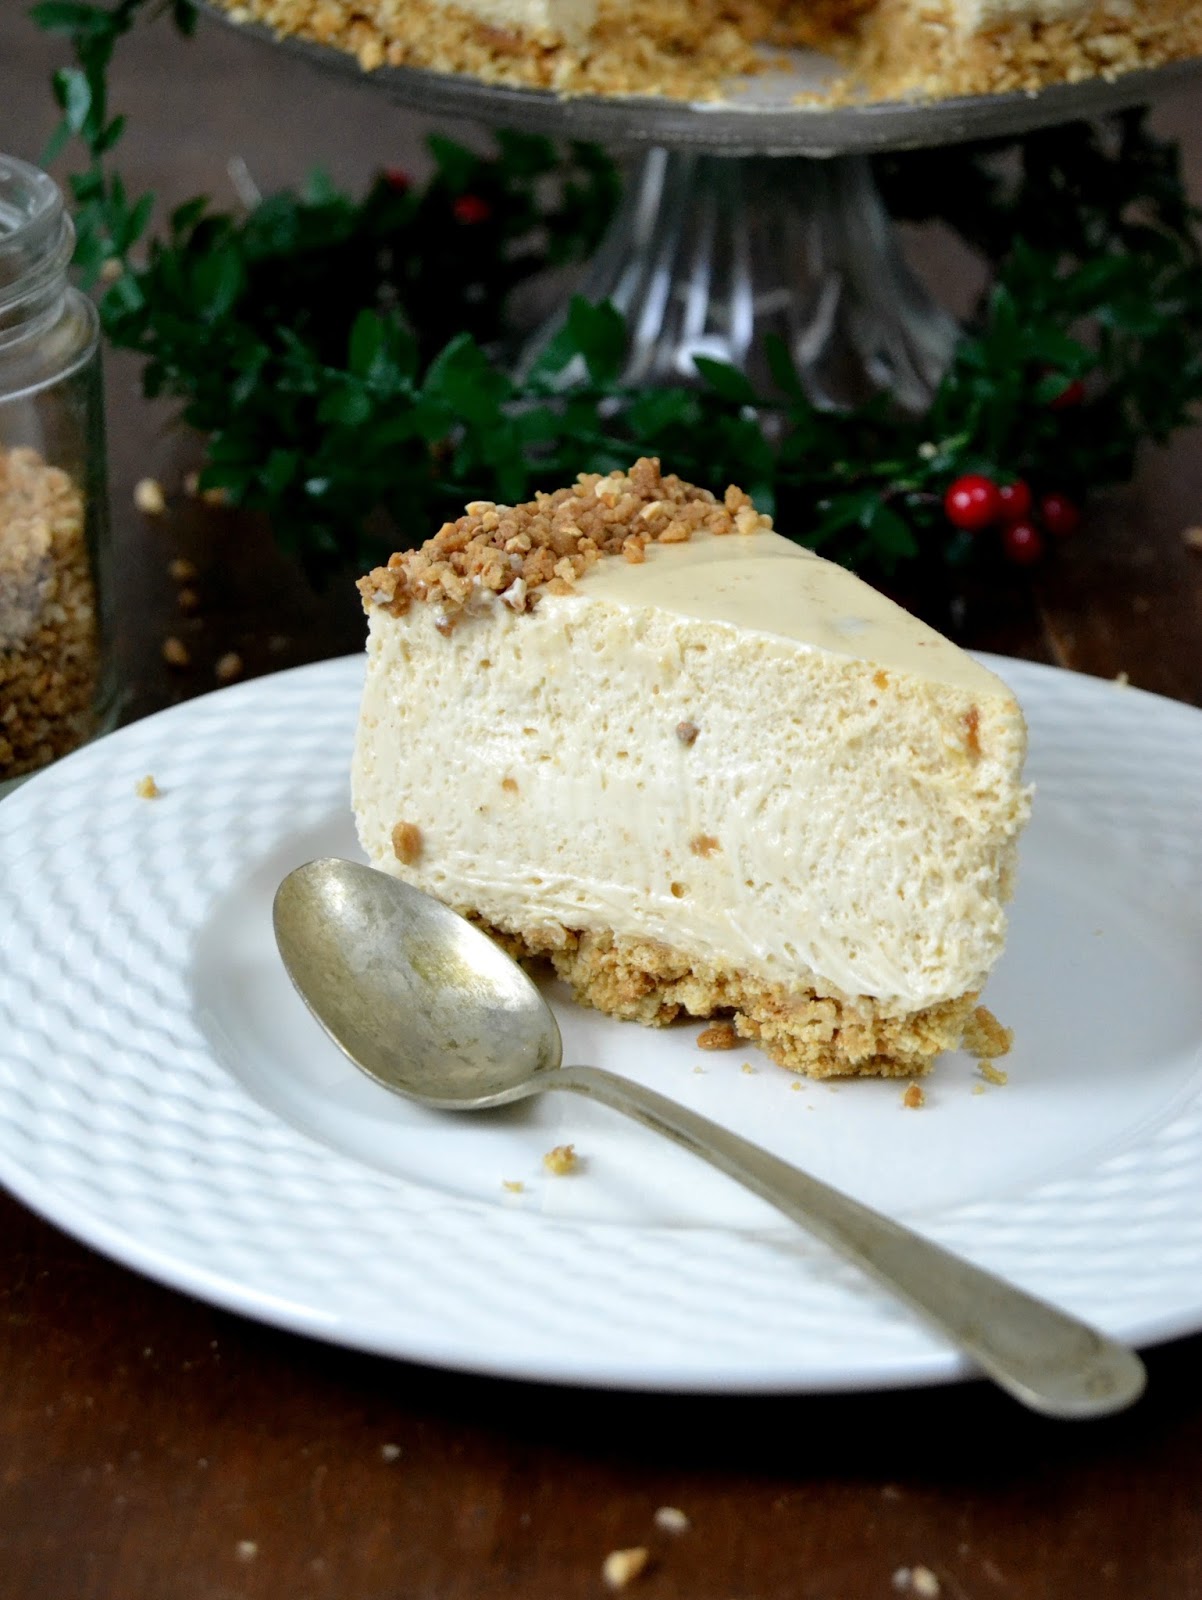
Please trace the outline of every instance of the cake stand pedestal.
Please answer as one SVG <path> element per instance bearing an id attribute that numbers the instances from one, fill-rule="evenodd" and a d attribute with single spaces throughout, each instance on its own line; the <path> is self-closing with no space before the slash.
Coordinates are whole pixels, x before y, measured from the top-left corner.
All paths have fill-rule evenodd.
<path id="1" fill-rule="evenodd" d="M 791 71 L 772 71 L 730 83 L 726 100 L 696 104 L 657 97 L 558 97 L 548 91 L 497 86 L 466 77 L 398 67 L 364 73 L 347 53 L 242 24 L 242 31 L 426 114 L 597 142 L 639 154 L 624 199 L 579 288 L 589 300 L 610 299 L 626 317 L 631 336 L 624 379 L 648 386 L 698 382 L 692 358 L 701 354 L 743 369 L 762 393 L 774 388 L 763 364 L 764 334 L 776 333 L 787 343 L 808 398 L 820 406 L 843 407 L 887 391 L 904 410 L 924 410 L 951 356 L 958 329 L 908 268 L 869 169 L 870 153 L 1010 136 L 1145 103 L 1202 73 L 1202 60 L 1026 93 L 907 103 L 819 106 L 804 100 L 837 70 L 825 58 L 797 53 Z M 518 368 L 528 367 L 561 324 L 559 311 L 522 351 Z M 229 21 L 226 12 L 206 4 L 213 16 Z"/>
<path id="2" fill-rule="evenodd" d="M 722 157 L 656 148 L 642 156 L 615 217 L 579 288 L 593 303 L 608 299 L 624 314 L 631 336 L 623 378 L 630 384 L 664 385 L 696 382 L 695 355 L 727 362 L 743 370 L 762 394 L 775 388 L 766 364 L 764 336 L 773 332 L 785 342 L 807 395 L 817 405 L 844 408 L 887 390 L 904 409 L 924 409 L 950 358 L 958 330 L 952 318 L 935 303 L 906 265 L 864 156 L 823 159 Z M 562 313 L 533 339 L 520 365 L 527 366 L 559 327 Z"/>

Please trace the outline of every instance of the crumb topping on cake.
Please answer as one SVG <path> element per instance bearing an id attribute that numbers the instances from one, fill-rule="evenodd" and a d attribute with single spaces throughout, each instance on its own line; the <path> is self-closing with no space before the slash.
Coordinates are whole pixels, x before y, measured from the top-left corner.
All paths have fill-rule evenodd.
<path id="1" fill-rule="evenodd" d="M 394 554 L 386 566 L 375 569 L 358 583 L 366 610 L 381 606 L 399 617 L 416 601 L 437 606 L 439 631 L 449 633 L 473 599 L 486 591 L 518 613 L 534 607 L 540 590 L 563 594 L 604 556 L 642 561 L 648 544 L 684 543 L 701 531 L 717 536 L 752 533 L 771 528 L 771 518 L 758 512 L 746 492 L 730 485 L 721 501 L 708 491 L 661 472 L 659 460 L 642 458 L 627 473 L 581 474 L 575 484 L 512 508 L 485 501 L 470 502 L 463 517 L 447 523 L 419 549 Z"/>
<path id="2" fill-rule="evenodd" d="M 1202 2 L 1193 0 L 1082 0 L 1060 16 L 1022 5 L 968 8 L 949 0 L 812 0 L 800 7 L 783 0 L 642 0 L 636 18 L 626 0 L 598 0 L 596 19 L 585 38 L 570 38 L 550 26 L 526 30 L 489 22 L 474 5 L 423 0 L 218 0 L 234 22 L 259 22 L 276 32 L 347 50 L 367 73 L 388 66 L 467 74 L 487 82 L 549 90 L 560 96 L 634 94 L 698 101 L 724 99 L 731 79 L 768 70 L 777 64 L 762 46 L 819 48 L 840 58 L 847 70 L 824 90 L 797 96 L 798 103 L 830 106 L 901 98 L 1034 91 L 1048 84 L 1119 75 L 1202 54 Z"/>

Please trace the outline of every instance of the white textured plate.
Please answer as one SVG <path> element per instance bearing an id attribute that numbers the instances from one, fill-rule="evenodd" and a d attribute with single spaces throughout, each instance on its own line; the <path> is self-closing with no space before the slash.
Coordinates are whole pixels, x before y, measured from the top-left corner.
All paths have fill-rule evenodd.
<path id="1" fill-rule="evenodd" d="M 344 1344 L 451 1366 L 558 1381 L 704 1390 L 820 1389 L 936 1381 L 963 1373 L 958 1359 L 893 1304 L 724 1178 L 605 1109 L 565 1096 L 471 1120 L 421 1113 L 360 1078 L 318 1032 L 284 978 L 271 940 L 270 899 L 283 873 L 312 855 L 356 853 L 345 782 L 362 666 L 358 659 L 327 663 L 211 694 L 101 740 L 25 786 L 0 807 L 0 1178 L 36 1210 L 116 1259 L 222 1306 Z M 1030 720 L 1037 803 L 1024 848 L 1009 951 L 988 989 L 989 1003 L 1018 1033 L 1006 1087 L 986 1086 L 964 1057 L 941 1062 L 921 1112 L 903 1110 L 897 1083 L 801 1084 L 751 1050 L 702 1055 L 692 1027 L 653 1033 L 585 1013 L 555 997 L 569 1058 L 611 1066 L 665 1090 L 1003 1274 L 1130 1339 L 1146 1342 L 1202 1327 L 1202 712 L 1132 690 L 1023 663 L 992 661 L 1019 693 Z M 565 1140 L 577 1144 L 584 1170 L 566 1179 L 543 1173 L 541 1154 Z M 164 793 L 153 803 L 136 798 L 134 783 L 149 771 Z"/>

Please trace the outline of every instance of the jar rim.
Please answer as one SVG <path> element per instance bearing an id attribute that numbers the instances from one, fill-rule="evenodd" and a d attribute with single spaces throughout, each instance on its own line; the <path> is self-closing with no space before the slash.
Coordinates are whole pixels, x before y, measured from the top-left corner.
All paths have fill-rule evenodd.
<path id="1" fill-rule="evenodd" d="M 74 231 L 64 208 L 62 193 L 52 178 L 31 163 L 0 153 L 0 311 L 23 316 L 22 307 L 32 310 L 64 280 L 72 253 Z"/>
<path id="2" fill-rule="evenodd" d="M 62 212 L 63 206 L 62 195 L 58 185 L 49 175 L 31 163 L 0 152 L 0 185 L 7 178 L 15 179 L 28 197 L 24 209 L 24 214 L 13 226 L 5 227 L 3 220 L 3 203 L 0 199 L 0 249 L 23 242 L 30 232 L 44 226 L 47 220 Z"/>

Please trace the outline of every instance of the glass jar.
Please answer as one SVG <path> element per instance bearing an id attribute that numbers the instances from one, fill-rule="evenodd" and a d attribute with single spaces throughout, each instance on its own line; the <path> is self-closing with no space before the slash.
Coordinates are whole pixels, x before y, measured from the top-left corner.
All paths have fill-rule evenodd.
<path id="1" fill-rule="evenodd" d="M 50 178 L 28 163 L 0 155 L 0 796 L 17 781 L 78 746 L 112 719 L 116 700 L 106 659 L 105 564 L 108 550 L 104 439 L 98 320 L 94 305 L 67 281 L 75 234 L 58 188 Z"/>

